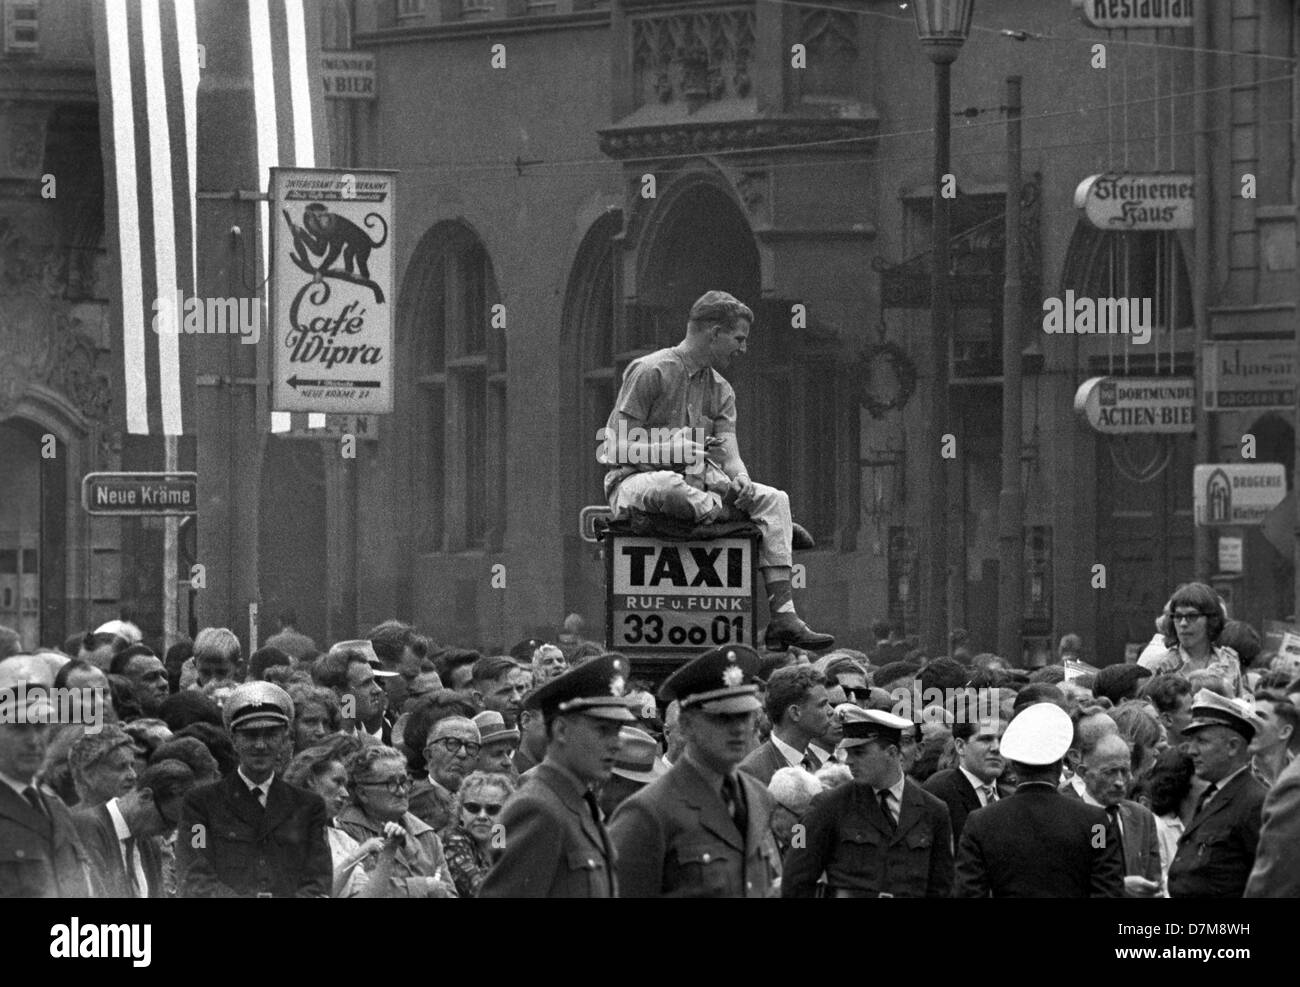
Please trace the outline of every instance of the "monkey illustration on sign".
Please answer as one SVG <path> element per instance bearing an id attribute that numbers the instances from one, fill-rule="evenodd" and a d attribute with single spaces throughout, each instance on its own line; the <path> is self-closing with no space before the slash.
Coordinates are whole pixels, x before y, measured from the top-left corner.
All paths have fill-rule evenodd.
<path id="1" fill-rule="evenodd" d="M 369 280 L 368 262 L 371 250 L 386 243 L 388 232 L 387 224 L 379 213 L 368 213 L 364 220 L 365 230 L 346 218 L 333 213 L 323 203 L 313 202 L 304 207 L 303 222 L 312 253 L 325 255 L 320 267 L 321 271 L 329 269 L 341 255 L 346 272 L 353 273 L 354 264 L 361 278 Z M 373 219 L 383 226 L 381 238 L 373 241 L 368 232 L 372 225 Z"/>

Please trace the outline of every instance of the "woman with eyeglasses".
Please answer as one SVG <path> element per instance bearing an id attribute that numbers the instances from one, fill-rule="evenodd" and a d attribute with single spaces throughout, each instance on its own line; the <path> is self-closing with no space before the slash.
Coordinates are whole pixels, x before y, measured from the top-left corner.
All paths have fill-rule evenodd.
<path id="1" fill-rule="evenodd" d="M 339 737 L 333 742 L 311 747 L 296 755 L 282 776 L 286 782 L 316 792 L 325 800 L 329 824 L 326 828 L 334 868 L 333 898 L 389 897 L 397 847 L 405 835 L 400 823 L 384 823 L 384 833 L 360 843 L 338 827 L 337 818 L 349 804 L 348 775 L 344 760 L 362 747 L 361 742 L 350 737 Z"/>
<path id="2" fill-rule="evenodd" d="M 458 896 L 447 865 L 441 842 L 435 830 L 408 811 L 412 783 L 407 771 L 406 756 L 393 748 L 372 744 L 364 747 L 348 761 L 348 781 L 352 802 L 338 816 L 338 826 L 361 845 L 374 838 L 394 841 L 394 864 L 385 896 L 420 898 L 453 898 Z M 400 838 L 389 828 L 388 823 L 398 824 L 402 831 Z"/>
<path id="3" fill-rule="evenodd" d="M 1243 696 L 1243 683 L 1239 657 L 1233 649 L 1216 645 L 1228 619 L 1222 600 L 1211 587 L 1203 583 L 1194 582 L 1180 585 L 1174 592 L 1157 624 L 1165 649 L 1148 648 L 1137 662 L 1155 674 L 1174 673 L 1186 677 L 1197 671 L 1206 671 L 1221 677 L 1231 697 Z"/>
<path id="4" fill-rule="evenodd" d="M 506 801 L 516 788 L 510 777 L 501 773 L 474 771 L 461 782 L 456 801 L 457 821 L 445 829 L 441 835 L 448 865 L 458 892 L 462 898 L 475 897 L 495 858 L 500 847 L 493 847 L 493 839 L 500 813 Z"/>

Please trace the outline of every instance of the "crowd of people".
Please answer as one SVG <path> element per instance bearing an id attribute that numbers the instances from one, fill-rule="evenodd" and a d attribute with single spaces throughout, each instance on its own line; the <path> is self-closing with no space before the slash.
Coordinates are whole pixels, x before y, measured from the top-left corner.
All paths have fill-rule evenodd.
<path id="1" fill-rule="evenodd" d="M 1193 582 L 1177 588 L 1157 622 L 1157 634 L 1135 663 L 1083 665 L 1077 638 L 1019 668 L 954 636 L 950 655 L 930 658 L 879 623 L 866 649 L 755 651 L 742 645 L 713 649 L 685 662 L 660 684 L 638 678 L 633 660 L 584 639 L 576 616 L 553 641 L 526 638 L 504 654 L 438 645 L 396 619 L 321 651 L 292 621 L 246 659 L 232 631 L 210 627 L 162 652 L 146 645 L 135 625 L 117 620 L 69 640 L 61 651 L 22 652 L 16 635 L 0 627 L 0 803 L 0 897 L 26 897 L 958 896 L 1286 897 L 1300 895 L 1300 712 L 1300 678 L 1287 656 L 1261 655 L 1259 634 L 1232 620 L 1212 588 Z"/>

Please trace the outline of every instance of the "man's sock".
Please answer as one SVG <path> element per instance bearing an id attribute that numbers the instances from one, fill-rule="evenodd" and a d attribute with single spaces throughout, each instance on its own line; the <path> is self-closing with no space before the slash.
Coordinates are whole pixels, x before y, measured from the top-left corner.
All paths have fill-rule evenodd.
<path id="1" fill-rule="evenodd" d="M 775 614 L 788 612 L 794 614 L 795 608 L 792 597 L 791 581 L 789 579 L 769 581 L 766 586 L 770 613 Z"/>

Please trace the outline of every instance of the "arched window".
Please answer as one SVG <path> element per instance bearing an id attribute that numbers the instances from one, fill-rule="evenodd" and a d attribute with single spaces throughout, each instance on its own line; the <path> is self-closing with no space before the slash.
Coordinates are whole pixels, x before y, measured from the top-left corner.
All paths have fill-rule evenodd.
<path id="1" fill-rule="evenodd" d="M 414 518 L 420 551 L 499 550 L 504 535 L 506 433 L 506 393 L 504 320 L 490 258 L 476 234 L 461 222 L 439 223 L 425 236 L 415 253 L 403 295 L 406 331 L 413 335 L 417 389 L 415 424 L 419 438 L 414 449 L 417 490 Z"/>

